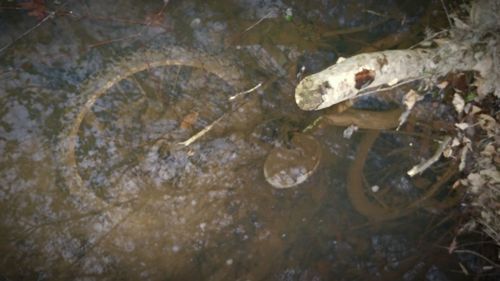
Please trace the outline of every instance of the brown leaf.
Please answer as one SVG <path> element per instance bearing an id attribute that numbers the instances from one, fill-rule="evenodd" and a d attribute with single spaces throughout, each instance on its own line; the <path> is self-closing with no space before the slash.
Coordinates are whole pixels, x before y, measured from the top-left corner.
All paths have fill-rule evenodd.
<path id="1" fill-rule="evenodd" d="M 39 20 L 40 20 L 44 19 L 47 14 L 47 8 L 44 0 L 30 0 L 30 1 L 18 3 L 19 7 L 28 11 L 28 15 L 31 16 L 35 17 Z"/>
<path id="2" fill-rule="evenodd" d="M 494 137 L 495 135 L 496 124 L 496 120 L 491 116 L 487 114 L 479 114 L 478 118 L 479 124 L 483 130 L 484 130 L 487 132 L 488 136 L 490 136 Z"/>
<path id="3" fill-rule="evenodd" d="M 458 92 L 463 93 L 467 92 L 469 88 L 469 85 L 467 80 L 467 76 L 463 73 L 459 73 L 452 75 L 452 77 L 451 84 L 454 90 Z"/>
<path id="4" fill-rule="evenodd" d="M 191 112 L 182 119 L 180 127 L 183 129 L 190 129 L 196 122 L 198 118 L 199 114 L 198 112 Z"/>

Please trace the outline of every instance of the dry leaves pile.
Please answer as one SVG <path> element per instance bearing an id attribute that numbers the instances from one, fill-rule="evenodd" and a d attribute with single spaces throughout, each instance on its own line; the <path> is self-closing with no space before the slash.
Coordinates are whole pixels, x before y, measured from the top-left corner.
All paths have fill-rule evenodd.
<path id="1" fill-rule="evenodd" d="M 459 169 L 466 175 L 464 179 L 459 180 L 453 187 L 461 185 L 466 186 L 472 197 L 471 205 L 477 210 L 478 216 L 463 227 L 462 231 L 469 231 L 481 225 L 482 230 L 500 245 L 500 175 L 498 168 L 500 165 L 500 125 L 498 121 L 500 113 L 495 108 L 496 99 L 494 96 L 492 105 L 475 105 L 471 103 L 466 103 L 460 94 L 455 94 L 452 102 L 460 117 L 460 122 L 455 125 L 457 129 L 457 134 L 452 141 L 450 148 L 452 150 L 446 154 L 450 157 L 458 157 L 460 161 Z"/>

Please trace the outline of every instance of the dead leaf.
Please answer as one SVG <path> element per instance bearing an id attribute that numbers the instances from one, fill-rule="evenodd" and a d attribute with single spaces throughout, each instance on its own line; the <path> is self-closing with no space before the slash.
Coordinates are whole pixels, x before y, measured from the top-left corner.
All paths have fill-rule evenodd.
<path id="1" fill-rule="evenodd" d="M 471 110 L 470 113 L 470 114 L 474 115 L 479 112 L 483 110 L 479 107 L 474 105 L 473 105 Z"/>
<path id="2" fill-rule="evenodd" d="M 443 150 L 443 156 L 446 158 L 450 158 L 452 156 L 453 152 L 452 148 L 450 147 L 452 146 L 449 146 Z"/>
<path id="3" fill-rule="evenodd" d="M 185 129 L 190 129 L 196 122 L 198 118 L 199 114 L 198 112 L 192 112 L 190 113 L 184 117 L 181 123 L 180 128 Z"/>
<path id="4" fill-rule="evenodd" d="M 468 30 L 472 29 L 470 27 L 470 26 L 460 19 L 457 15 L 453 14 L 450 14 L 450 17 L 453 21 L 454 26 L 459 29 Z"/>
<path id="5" fill-rule="evenodd" d="M 485 178 L 489 178 L 489 182 L 493 183 L 491 184 L 496 184 L 500 183 L 500 172 L 495 169 L 497 168 L 492 168 L 488 169 L 485 169 L 480 171 L 479 174 Z"/>
<path id="6" fill-rule="evenodd" d="M 434 37 L 433 42 L 440 46 L 445 46 L 443 45 L 449 44 L 449 39 L 441 38 L 435 38 Z"/>
<path id="7" fill-rule="evenodd" d="M 351 138 L 352 134 L 358 130 L 358 127 L 355 125 L 350 125 L 349 127 L 344 130 L 343 135 L 344 138 L 349 139 Z"/>
<path id="8" fill-rule="evenodd" d="M 435 86 L 437 87 L 441 90 L 445 88 L 446 88 L 446 85 L 447 87 L 449 83 L 447 82 L 449 81 L 444 81 L 440 83 Z"/>
<path id="9" fill-rule="evenodd" d="M 395 85 L 400 81 L 396 78 L 394 78 L 394 79 L 388 82 L 387 85 L 389 86 L 393 86 Z"/>
<path id="10" fill-rule="evenodd" d="M 463 112 L 465 104 L 464 99 L 457 93 L 455 93 L 453 97 L 452 104 L 453 104 L 455 109 L 459 114 Z"/>
<path id="11" fill-rule="evenodd" d="M 494 137 L 495 133 L 496 121 L 492 116 L 485 114 L 480 114 L 478 117 L 479 124 L 483 130 L 485 130 L 489 136 L 493 135 Z"/>
<path id="12" fill-rule="evenodd" d="M 494 145 L 491 143 L 490 143 L 486 145 L 483 150 L 480 154 L 483 156 L 487 157 L 491 157 L 495 155 L 496 153 Z"/>
<path id="13" fill-rule="evenodd" d="M 417 102 L 423 99 L 423 97 L 418 94 L 419 93 L 412 89 L 407 92 L 407 93 L 403 98 L 403 103 L 405 104 L 406 108 L 405 112 L 403 112 L 399 118 L 399 124 L 396 130 L 400 130 L 399 129 L 406 121 L 410 114 L 412 109 Z"/>
<path id="14" fill-rule="evenodd" d="M 473 193 L 477 193 L 479 190 L 479 189 L 483 187 L 485 183 L 485 181 L 480 174 L 476 173 L 472 173 L 467 176 L 468 183 L 471 188 L 471 192 Z"/>
<path id="15" fill-rule="evenodd" d="M 469 124 L 467 123 L 456 123 L 455 125 L 458 129 L 463 130 L 467 129 L 469 126 Z"/>
<path id="16" fill-rule="evenodd" d="M 449 82 L 448 81 L 444 81 L 436 85 L 440 90 L 442 90 L 448 86 Z"/>
<path id="17" fill-rule="evenodd" d="M 398 120 L 399 120 L 399 123 L 397 129 L 396 127 L 397 132 L 404 123 L 405 123 L 409 116 L 410 112 L 410 110 L 407 110 L 403 112 L 400 116 Z"/>
<path id="18" fill-rule="evenodd" d="M 411 110 L 417 102 L 423 99 L 423 97 L 418 94 L 419 93 L 412 89 L 408 91 L 408 93 L 404 96 L 403 100 L 403 104 L 404 103 L 407 109 L 407 110 Z"/>

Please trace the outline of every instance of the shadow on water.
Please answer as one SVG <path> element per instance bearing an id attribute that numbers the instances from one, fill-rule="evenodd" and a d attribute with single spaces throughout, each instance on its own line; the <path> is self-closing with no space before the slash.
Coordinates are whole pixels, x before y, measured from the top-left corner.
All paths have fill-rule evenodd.
<path id="1" fill-rule="evenodd" d="M 445 249 L 452 237 L 453 213 L 435 186 L 454 177 L 442 178 L 451 163 L 439 162 L 435 169 L 413 181 L 404 172 L 436 150 L 433 140 L 443 135 L 443 128 L 422 125 L 418 118 L 400 132 L 385 130 L 376 135 L 370 145 L 362 146 L 373 132 L 362 128 L 349 139 L 343 137 L 344 126 L 321 125 L 313 131 L 322 159 L 311 176 L 296 188 L 274 189 L 266 180 L 263 169 L 266 158 L 275 147 L 290 148 L 292 138 L 319 115 L 332 114 L 331 110 L 317 113 L 303 112 L 296 107 L 293 95 L 297 77 L 321 70 L 335 62 L 338 57 L 378 49 L 403 48 L 418 42 L 430 20 L 440 15 L 438 0 L 415 5 L 375 1 L 216 1 L 67 1 L 27 1 L 2 1 L 0 28 L 1 59 L 0 160 L 0 273 L 1 280 L 424 280 L 459 280 L 458 262 Z M 365 99 L 355 106 L 381 111 L 391 107 L 392 102 Z M 208 127 L 212 129 L 188 145 L 179 145 Z M 436 106 L 433 112 L 441 118 L 450 109 Z M 230 99 L 234 95 L 253 88 L 250 92 Z"/>

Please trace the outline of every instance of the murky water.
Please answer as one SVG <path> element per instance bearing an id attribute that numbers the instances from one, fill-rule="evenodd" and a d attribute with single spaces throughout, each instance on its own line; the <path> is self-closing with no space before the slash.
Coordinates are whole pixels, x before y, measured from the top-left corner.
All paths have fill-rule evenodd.
<path id="1" fill-rule="evenodd" d="M 377 136 L 362 128 L 349 139 L 342 136 L 345 127 L 321 126 L 310 133 L 317 141 L 322 160 L 311 177 L 295 188 L 277 190 L 265 180 L 263 169 L 268 154 L 278 147 L 290 148 L 290 138 L 322 113 L 301 112 L 295 105 L 293 92 L 301 66 L 306 66 L 306 74 L 318 71 L 342 57 L 378 46 L 403 47 L 417 42 L 413 34 L 422 30 L 438 1 L 409 6 L 387 1 L 383 3 L 342 1 L 164 1 L 55 1 L 29 11 L 10 9 L 11 2 L 0 13 L 0 42 L 3 47 L 22 36 L 0 54 L 0 154 L 0 280 L 424 280 L 451 280 L 455 265 L 445 250 L 434 247 L 447 239 L 450 222 L 441 212 L 446 202 L 432 203 L 420 201 L 436 184 L 452 178 L 439 178 L 450 166 L 442 162 L 430 173 L 416 181 L 405 176 L 405 170 L 431 154 L 441 131 L 412 122 L 414 127 L 400 133 L 387 131 Z M 380 185 L 379 196 L 367 198 L 370 190 L 360 191 L 355 179 L 363 178 L 365 187 Z M 388 105 L 367 99 L 357 106 L 381 111 Z M 37 26 L 37 15 L 55 11 L 54 17 Z M 210 125 L 212 129 L 189 145 L 181 145 Z M 262 87 L 233 99 L 229 98 L 261 83 Z M 387 34 L 406 36 L 404 41 L 388 40 Z M 448 109 L 436 106 L 433 111 L 441 114 Z M 363 156 L 361 146 L 372 152 Z"/>

